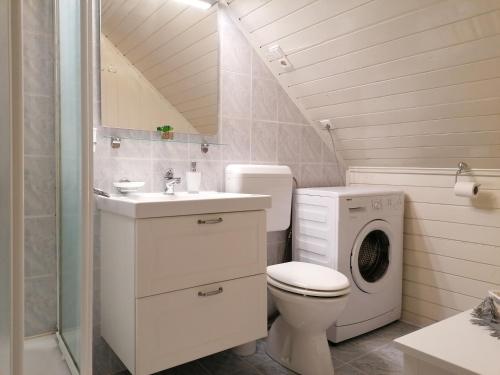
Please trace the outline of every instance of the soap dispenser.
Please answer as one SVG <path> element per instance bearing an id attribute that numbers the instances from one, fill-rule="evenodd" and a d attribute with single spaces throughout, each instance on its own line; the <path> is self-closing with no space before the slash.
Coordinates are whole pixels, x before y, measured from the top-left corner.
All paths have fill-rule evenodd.
<path id="1" fill-rule="evenodd" d="M 192 161 L 191 166 L 191 171 L 188 171 L 186 174 L 187 187 L 188 193 L 199 193 L 201 181 L 201 172 L 197 172 L 197 163 Z"/>

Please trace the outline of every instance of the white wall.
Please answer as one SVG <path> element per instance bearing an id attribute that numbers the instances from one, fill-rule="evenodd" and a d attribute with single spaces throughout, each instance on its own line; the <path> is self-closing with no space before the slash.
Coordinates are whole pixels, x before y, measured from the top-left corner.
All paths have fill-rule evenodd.
<path id="1" fill-rule="evenodd" d="M 349 0 L 343 1 L 321 0 L 229 0 L 229 9 L 263 57 L 270 46 L 279 45 L 293 66 L 292 71 L 284 71 L 276 59 L 266 58 L 281 84 L 310 120 L 331 119 L 337 129 L 335 133 L 338 149 L 347 165 L 442 167 L 453 167 L 460 158 L 478 168 L 498 168 L 500 164 L 500 0 L 446 0 Z"/>
<path id="2" fill-rule="evenodd" d="M 490 289 L 498 289 L 500 285 L 500 170 L 473 170 L 473 176 L 459 177 L 463 181 L 472 180 L 481 183 L 480 196 L 475 200 L 455 196 L 453 190 L 455 169 L 420 169 L 362 168 L 351 168 L 348 172 L 349 185 L 372 185 L 398 188 L 404 191 L 406 196 L 404 233 L 403 320 L 420 325 L 425 325 L 450 316 L 478 305 Z"/>

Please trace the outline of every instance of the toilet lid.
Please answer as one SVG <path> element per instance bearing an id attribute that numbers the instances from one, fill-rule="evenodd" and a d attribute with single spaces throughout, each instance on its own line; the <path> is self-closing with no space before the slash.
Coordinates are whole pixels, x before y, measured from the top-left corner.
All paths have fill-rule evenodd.
<path id="1" fill-rule="evenodd" d="M 339 272 L 330 268 L 309 263 L 293 261 L 274 265 L 267 267 L 267 274 L 270 279 L 277 282 L 274 284 L 284 284 L 295 289 L 316 291 L 323 292 L 336 292 L 348 290 L 349 286 L 349 282 L 346 276 Z M 333 295 L 339 295 L 337 292 Z M 274 286 L 280 287 L 279 285 Z"/>
<path id="2" fill-rule="evenodd" d="M 331 298 L 344 296 L 350 293 L 350 287 L 341 290 L 333 291 L 323 291 L 317 290 L 305 289 L 294 287 L 290 285 L 282 283 L 272 278 L 268 275 L 267 278 L 268 287 L 274 287 L 280 290 L 304 296 L 313 297 Z"/>

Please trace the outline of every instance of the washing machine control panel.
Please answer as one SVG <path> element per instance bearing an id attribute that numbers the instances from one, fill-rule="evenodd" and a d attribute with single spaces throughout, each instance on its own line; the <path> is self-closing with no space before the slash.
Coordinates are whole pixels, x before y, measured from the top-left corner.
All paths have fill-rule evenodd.
<path id="1" fill-rule="evenodd" d="M 387 209 L 391 210 L 392 209 L 396 210 L 402 207 L 403 201 L 401 196 L 388 196 L 386 197 L 376 197 L 372 198 L 371 203 L 371 207 L 374 211 L 378 211 L 382 210 Z"/>
<path id="2" fill-rule="evenodd" d="M 373 214 L 377 216 L 381 216 L 385 214 L 393 214 L 402 209 L 403 204 L 403 196 L 399 195 L 377 195 L 373 196 L 355 197 L 346 199 L 346 204 L 350 217 L 354 219 L 371 212 Z"/>
<path id="3" fill-rule="evenodd" d="M 352 214 L 356 213 L 360 213 L 364 211 L 368 211 L 381 213 L 389 211 L 395 211 L 401 209 L 403 204 L 403 198 L 398 195 L 389 195 L 385 196 L 360 197 L 348 199 L 349 210 Z"/>
<path id="4" fill-rule="evenodd" d="M 399 196 L 388 196 L 386 197 L 373 197 L 371 201 L 371 207 L 373 211 L 390 210 L 396 210 L 400 208 L 403 204 L 403 198 Z"/>

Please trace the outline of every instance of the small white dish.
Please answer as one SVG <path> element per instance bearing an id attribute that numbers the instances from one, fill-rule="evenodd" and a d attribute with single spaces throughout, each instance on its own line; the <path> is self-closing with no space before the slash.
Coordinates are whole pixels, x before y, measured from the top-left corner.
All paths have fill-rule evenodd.
<path id="1" fill-rule="evenodd" d="M 499 313 L 500 315 L 500 290 L 491 290 L 489 291 L 488 292 L 490 297 L 492 298 L 496 308 L 498 314 Z"/>
<path id="2" fill-rule="evenodd" d="M 142 187 L 145 185 L 145 182 L 139 181 L 120 181 L 118 182 L 114 182 L 113 185 L 120 193 L 125 194 L 129 193 L 136 192 Z"/>

